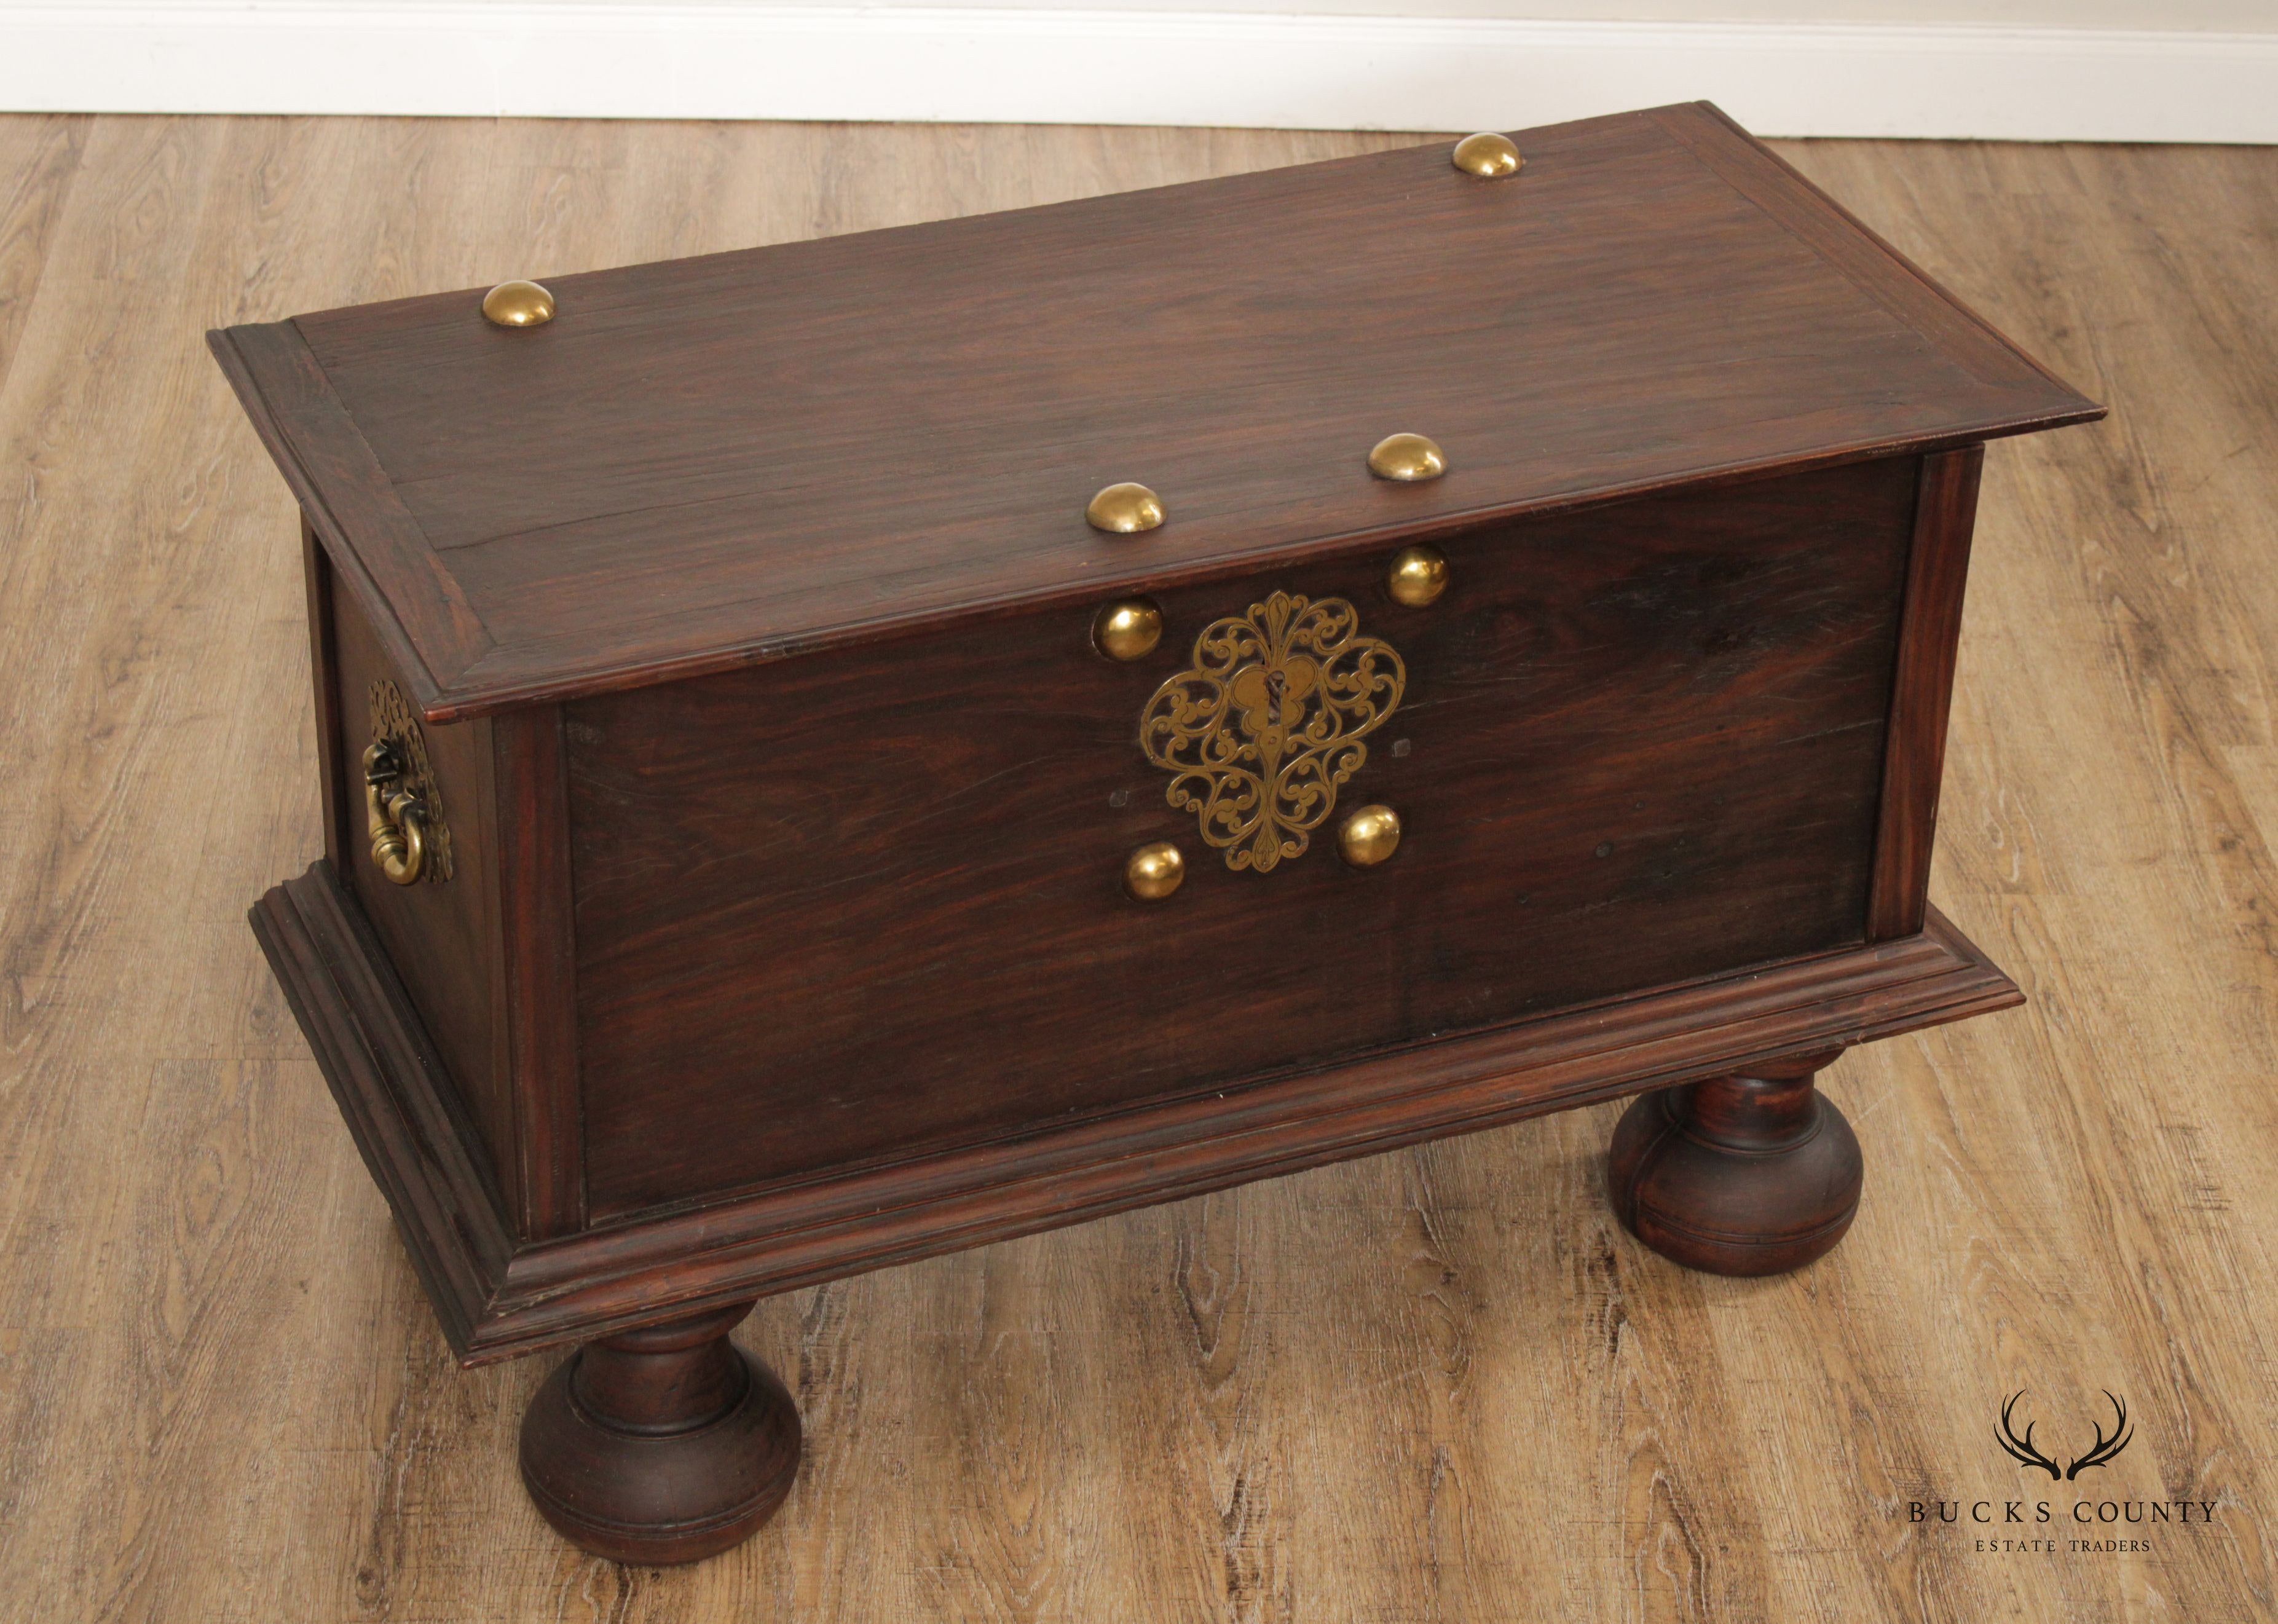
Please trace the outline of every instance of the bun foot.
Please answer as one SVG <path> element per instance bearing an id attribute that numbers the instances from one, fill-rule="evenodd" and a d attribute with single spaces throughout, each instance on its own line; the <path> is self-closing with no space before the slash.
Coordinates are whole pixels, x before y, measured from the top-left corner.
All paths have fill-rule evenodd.
<path id="1" fill-rule="evenodd" d="M 692 1562 L 718 1553 L 745 1539 L 773 1513 L 789 1492 L 799 1460 L 801 1429 L 793 1403 L 775 1374 L 730 1341 L 729 1334 L 754 1305 L 745 1302 L 705 1314 L 605 1338 L 582 1348 L 552 1375 L 531 1402 L 522 1428 L 520 1458 L 524 1485 L 539 1512 L 563 1536 L 594 1555 L 630 1564 L 657 1566 Z"/>
<path id="2" fill-rule="evenodd" d="M 1741 1074 L 1646 1093 L 1633 1101 L 1616 1128 L 1609 1156 L 1609 1188 L 1615 1212 L 1632 1234 L 1659 1254 L 1689 1268 L 1727 1275 L 1765 1275 L 1800 1268 L 1831 1250 L 1853 1222 L 1862 1187 L 1862 1161 L 1856 1137 L 1838 1109 L 1817 1092 L 1812 1080 L 1840 1051 L 1767 1063 Z"/>

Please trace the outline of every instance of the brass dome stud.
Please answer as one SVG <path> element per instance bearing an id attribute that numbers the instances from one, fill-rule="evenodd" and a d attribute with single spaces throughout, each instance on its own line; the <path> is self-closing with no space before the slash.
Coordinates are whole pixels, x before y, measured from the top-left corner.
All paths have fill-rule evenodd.
<path id="1" fill-rule="evenodd" d="M 1447 471 L 1448 462 L 1442 448 L 1427 436 L 1401 432 L 1387 436 L 1374 446 L 1367 456 L 1368 468 L 1376 477 L 1395 482 L 1419 482 L 1439 479 Z"/>
<path id="2" fill-rule="evenodd" d="M 1525 162 L 1513 143 L 1503 134 L 1482 132 L 1464 137 L 1455 145 L 1450 157 L 1455 167 L 1477 178 L 1486 180 L 1507 178 L 1518 172 Z"/>
<path id="3" fill-rule="evenodd" d="M 1127 534 L 1148 532 L 1164 524 L 1166 515 L 1163 502 L 1153 490 L 1135 482 L 1121 482 L 1105 486 L 1092 498 L 1084 513 L 1088 523 L 1096 529 L 1112 533 Z"/>
<path id="4" fill-rule="evenodd" d="M 1125 889 L 1134 899 L 1144 901 L 1160 901 L 1177 891 L 1183 881 L 1185 866 L 1182 855 L 1176 845 L 1167 841 L 1156 841 L 1138 847 L 1128 859 L 1124 877 Z"/>
<path id="5" fill-rule="evenodd" d="M 1344 820 L 1338 831 L 1339 851 L 1345 862 L 1356 868 L 1372 868 L 1392 857 L 1400 844 L 1403 828 L 1398 815 L 1387 805 L 1371 804 L 1357 808 Z"/>
<path id="6" fill-rule="evenodd" d="M 1164 626 L 1160 608 L 1146 597 L 1112 601 L 1102 607 L 1094 621 L 1092 632 L 1094 645 L 1105 657 L 1120 662 L 1132 662 L 1144 657 L 1158 647 Z"/>
<path id="7" fill-rule="evenodd" d="M 1418 544 L 1402 548 L 1394 555 L 1387 573 L 1387 593 L 1393 601 L 1405 607 L 1423 608 L 1437 601 L 1445 591 L 1449 578 L 1449 564 L 1445 555 L 1434 547 Z"/>
<path id="8" fill-rule="evenodd" d="M 556 314 L 556 303 L 552 294 L 546 287 L 531 280 L 505 281 L 491 289 L 483 299 L 481 307 L 484 317 L 493 325 L 508 327 L 531 327 L 550 322 Z"/>

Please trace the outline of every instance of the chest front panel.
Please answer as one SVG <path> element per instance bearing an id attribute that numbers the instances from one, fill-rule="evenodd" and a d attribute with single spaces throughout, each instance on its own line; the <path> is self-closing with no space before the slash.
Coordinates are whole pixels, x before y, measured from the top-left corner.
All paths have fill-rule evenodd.
<path id="1" fill-rule="evenodd" d="M 1426 608 L 1388 599 L 1385 549 L 1156 594 L 1166 630 L 1151 655 L 1117 663 L 1091 647 L 1092 605 L 966 624 L 952 632 L 573 703 L 566 716 L 588 1189 L 594 1215 L 957 1145 L 1861 940 L 1917 463 L 1897 459 L 1487 527 L 1444 540 L 1449 585 Z M 1395 655 L 1400 685 L 1333 725 L 1360 747 L 1327 815 L 1264 872 L 1250 838 L 1219 844 L 1141 743 L 1142 718 L 1166 681 L 1212 663 L 1196 640 L 1228 619 L 1263 625 L 1274 593 L 1350 604 L 1357 632 Z M 1340 861 L 1336 823 L 1364 802 L 1395 808 L 1405 831 L 1395 856 L 1369 869 Z M 1127 855 L 1152 840 L 1181 846 L 1187 877 L 1166 900 L 1139 903 L 1123 891 Z"/>

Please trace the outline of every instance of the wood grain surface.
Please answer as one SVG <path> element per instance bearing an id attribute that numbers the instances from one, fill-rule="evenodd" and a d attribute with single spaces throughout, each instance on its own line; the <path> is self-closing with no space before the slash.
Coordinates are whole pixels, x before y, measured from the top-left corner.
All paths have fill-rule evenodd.
<path id="1" fill-rule="evenodd" d="M 477 289 L 343 309 L 216 333 L 216 351 L 304 500 L 385 641 L 410 646 L 401 672 L 432 719 L 778 658 L 990 604 L 1093 601 L 1105 590 L 1234 572 L 1329 542 L 1564 506 L 1718 474 L 1968 440 L 2100 413 L 1848 220 L 1712 107 L 1696 103 L 1519 132 L 1527 166 L 1510 180 L 1484 184 L 1453 167 L 1444 142 L 913 227 L 571 275 L 538 260 L 562 313 L 528 332 L 487 324 Z M 1080 517 L 1095 490 L 1125 479 L 1158 487 L 1171 517 L 1142 538 L 1096 532 Z M 1426 429 L 1451 448 L 1444 478 L 1405 486 L 1369 475 L 1365 450 L 1395 429 Z"/>
<path id="2" fill-rule="evenodd" d="M 1250 1080 L 1861 941 L 1919 458 L 1900 457 L 1488 525 L 1446 541 L 1450 591 L 1426 609 L 1387 601 L 1383 552 L 1157 594 L 1167 632 L 1150 655 L 1122 664 L 1089 650 L 1089 604 L 571 703 L 566 708 L 590 1198 L 596 1216 L 619 1215 L 706 1192 L 1032 1132 L 1141 1102 L 1235 1088 Z M 1265 874 L 1232 870 L 1136 744 L 1150 693 L 1198 663 L 1197 639 L 1279 592 L 1352 605 L 1360 635 L 1384 639 L 1404 670 L 1404 689 L 1306 852 Z M 1392 863 L 1356 870 L 1335 855 L 1335 820 L 1372 800 L 1397 808 L 1405 832 Z M 1174 897 L 1142 908 L 1120 894 L 1127 854 L 1156 839 L 1180 842 L 1192 870 Z"/>
<path id="3" fill-rule="evenodd" d="M 1931 892 L 2033 995 L 2028 1008 L 1853 1053 L 1822 1076 L 1864 1146 L 1866 1198 L 1845 1245 L 1802 1275 L 1756 1283 L 1683 1275 L 1621 1236 L 1600 1189 L 1613 1107 L 1579 1112 L 803 1291 L 764 1304 L 737 1337 L 784 1374 L 803 1412 L 807 1455 L 785 1510 L 746 1547 L 689 1572 L 626 1571 L 580 1557 L 547 1530 L 515 1480 L 515 1427 L 548 1360 L 458 1373 L 306 1047 L 241 921 L 245 903 L 323 844 L 294 508 L 202 347 L 203 330 L 271 313 L 997 209 L 1404 144 L 1410 137 L 1156 131 L 105 119 L 0 119 L 0 1616 L 30 1620 L 2259 1620 L 2278 1614 L 2278 1184 L 2277 993 L 2278 415 L 2278 153 L 2238 149 L 1811 144 L 1785 155 L 2114 414 L 2108 423 L 1987 453 Z M 2156 1528 L 2149 1553 L 1978 1553 L 1966 1503 L 2050 1493 L 1992 1442 L 2001 1401 L 2024 1388 L 2044 1444 L 2085 1449 L 2106 1387 L 2128 1398 L 2137 1436 L 2093 1480 L 2097 1498 L 2209 1501 L 2214 1522 Z M 1909 1524 L 1908 1501 L 1963 1500 L 1963 1524 Z"/>
<path id="4" fill-rule="evenodd" d="M 1936 823 L 1976 498 L 1982 471 L 1982 448 L 1923 458 L 1885 745 L 1886 755 L 1868 913 L 1869 938 L 1887 939 L 1921 929 L 1934 848 Z"/>

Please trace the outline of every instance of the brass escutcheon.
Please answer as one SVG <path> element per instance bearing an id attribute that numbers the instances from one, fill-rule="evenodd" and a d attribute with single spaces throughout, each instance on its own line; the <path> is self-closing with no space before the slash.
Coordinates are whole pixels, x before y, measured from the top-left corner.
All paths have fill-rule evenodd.
<path id="1" fill-rule="evenodd" d="M 1173 774 L 1166 796 L 1172 808 L 1196 814 L 1204 843 L 1225 853 L 1229 869 L 1265 872 L 1306 852 L 1311 835 L 1334 812 L 1338 788 L 1365 764 L 1368 752 L 1361 739 L 1394 715 L 1404 690 L 1405 670 L 1400 655 L 1383 640 L 1359 634 L 1356 609 L 1342 598 L 1307 598 L 1276 591 L 1246 613 L 1212 623 L 1195 641 L 1191 667 L 1162 683 L 1142 713 L 1138 741 L 1150 762 Z"/>
<path id="2" fill-rule="evenodd" d="M 387 879 L 399 885 L 412 886 L 423 878 L 438 883 L 450 878 L 452 866 L 447 830 L 443 822 L 440 796 L 418 724 L 394 684 L 384 678 L 373 681 L 369 696 L 372 739 L 362 756 L 366 796 L 367 826 L 372 860 Z"/>

